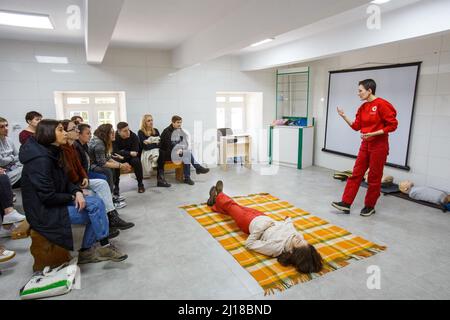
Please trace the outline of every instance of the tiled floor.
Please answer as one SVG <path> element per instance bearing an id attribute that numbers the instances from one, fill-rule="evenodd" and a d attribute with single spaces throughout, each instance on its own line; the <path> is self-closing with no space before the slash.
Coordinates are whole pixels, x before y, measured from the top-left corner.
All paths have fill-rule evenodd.
<path id="1" fill-rule="evenodd" d="M 239 166 L 225 171 L 215 168 L 208 175 L 192 176 L 197 185 L 191 186 L 176 183 L 173 176 L 167 176 L 174 186 L 168 189 L 156 188 L 154 178 L 145 181 L 147 191 L 144 195 L 136 193 L 134 180 L 129 177 L 122 179 L 122 192 L 127 198 L 128 206 L 120 211 L 123 217 L 136 223 L 136 227 L 122 232 L 115 242 L 121 249 L 129 254 L 129 259 L 121 263 L 108 262 L 81 266 L 83 287 L 57 299 L 293 299 L 450 299 L 450 214 L 392 197 L 382 196 L 377 207 L 377 214 L 367 219 L 359 216 L 365 189 L 361 189 L 351 215 L 341 215 L 329 206 L 330 202 L 339 199 L 344 187 L 344 183 L 331 179 L 332 171 L 316 167 L 300 170 L 280 167 L 277 175 L 261 175 L 256 168 L 249 170 Z M 365 238 L 388 247 L 387 251 L 360 261 L 355 261 L 346 267 L 306 283 L 299 284 L 283 292 L 265 297 L 262 290 L 249 274 L 192 218 L 178 207 L 184 204 L 204 202 L 210 187 L 218 178 L 225 181 L 225 191 L 231 195 L 242 195 L 260 192 L 268 192 L 297 206 Z M 7 247 L 17 252 L 17 257 L 13 261 L 0 265 L 3 274 L 0 278 L 0 299 L 18 299 L 18 291 L 31 275 L 32 258 L 29 252 L 29 239 L 15 241 L 0 239 Z M 379 266 L 381 273 L 381 290 L 369 290 L 366 284 L 368 277 L 367 268 L 372 265 Z"/>

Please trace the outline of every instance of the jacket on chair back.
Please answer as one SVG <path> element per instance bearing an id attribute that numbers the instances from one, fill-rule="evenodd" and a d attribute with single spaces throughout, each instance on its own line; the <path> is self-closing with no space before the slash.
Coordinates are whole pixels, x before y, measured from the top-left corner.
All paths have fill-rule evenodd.
<path id="1" fill-rule="evenodd" d="M 32 136 L 21 148 L 19 154 L 19 159 L 24 165 L 21 182 L 23 205 L 27 219 L 32 229 L 39 233 L 51 242 L 69 250 L 73 250 L 73 244 L 71 224 L 67 206 L 73 203 L 72 197 L 77 191 L 81 191 L 78 187 L 69 182 L 68 178 L 61 165 L 61 149 L 55 146 L 46 147 L 40 144 Z"/>

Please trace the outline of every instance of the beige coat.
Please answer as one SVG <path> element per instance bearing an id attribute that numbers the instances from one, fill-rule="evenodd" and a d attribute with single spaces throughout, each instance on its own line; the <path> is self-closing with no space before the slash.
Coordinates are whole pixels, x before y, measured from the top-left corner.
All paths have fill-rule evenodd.
<path id="1" fill-rule="evenodd" d="M 303 236 L 296 229 L 290 217 L 283 221 L 276 221 L 267 216 L 258 216 L 251 221 L 249 228 L 250 234 L 246 242 L 245 248 L 253 250 L 265 255 L 276 257 L 282 254 L 282 253 L 291 251 L 293 246 L 292 241 L 295 235 L 300 235 L 303 239 Z"/>

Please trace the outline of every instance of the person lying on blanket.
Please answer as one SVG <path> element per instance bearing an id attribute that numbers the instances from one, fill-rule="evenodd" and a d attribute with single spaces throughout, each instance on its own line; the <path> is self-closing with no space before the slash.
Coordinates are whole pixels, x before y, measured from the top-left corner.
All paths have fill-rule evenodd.
<path id="1" fill-rule="evenodd" d="M 206 204 L 216 212 L 231 216 L 241 230 L 249 235 L 246 242 L 245 247 L 256 252 L 273 257 L 277 257 L 278 261 L 284 266 L 293 265 L 300 273 L 315 273 L 320 271 L 323 265 L 322 258 L 313 246 L 306 241 L 301 233 L 297 231 L 293 224 L 291 219 L 287 217 L 283 222 L 276 221 L 263 213 L 252 208 L 241 206 L 234 201 L 223 192 L 223 182 L 219 180 L 210 190 L 210 196 Z"/>

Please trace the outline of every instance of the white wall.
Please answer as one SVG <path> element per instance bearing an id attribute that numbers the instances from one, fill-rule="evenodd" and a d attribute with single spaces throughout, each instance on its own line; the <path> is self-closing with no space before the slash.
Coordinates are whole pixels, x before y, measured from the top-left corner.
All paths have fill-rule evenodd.
<path id="1" fill-rule="evenodd" d="M 172 115 L 177 114 L 183 117 L 185 129 L 193 131 L 195 121 L 203 121 L 203 130 L 215 127 L 215 96 L 217 91 L 239 91 L 262 92 L 264 113 L 263 122 L 265 127 L 272 122 L 275 112 L 275 70 L 269 70 L 254 72 L 240 72 L 238 58 L 229 56 L 186 69 L 178 70 L 171 67 L 171 57 L 170 52 L 133 49 L 109 48 L 102 65 L 88 65 L 85 60 L 84 47 L 78 46 L 6 40 L 0 40 L 0 116 L 6 117 L 11 124 L 18 123 L 25 127 L 24 115 L 27 111 L 34 110 L 41 112 L 44 116 L 50 118 L 55 117 L 54 91 L 125 91 L 126 95 L 127 118 L 133 131 L 137 131 L 143 113 L 152 113 L 155 119 L 155 126 L 161 130 L 169 124 Z M 41 64 L 36 62 L 35 55 L 68 57 L 69 64 Z M 54 73 L 52 69 L 74 70 L 74 73 Z"/>
<path id="2" fill-rule="evenodd" d="M 313 106 L 313 115 L 316 119 L 315 146 L 315 165 L 338 170 L 351 169 L 354 163 L 354 159 L 322 152 L 324 142 L 328 83 L 328 71 L 357 67 L 369 62 L 374 63 L 403 63 L 417 61 L 423 61 L 416 100 L 410 145 L 409 158 L 410 172 L 386 167 L 385 173 L 393 175 L 397 180 L 410 179 L 418 185 L 426 185 L 450 191 L 450 33 L 419 39 L 409 40 L 347 53 L 339 56 L 310 63 L 311 69 L 311 102 Z M 348 116 L 353 117 L 358 106 L 345 106 Z M 330 106 L 332 113 L 336 106 Z M 355 95 L 357 92 L 357 84 L 355 84 Z"/>

